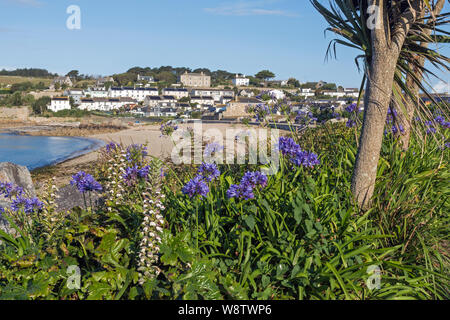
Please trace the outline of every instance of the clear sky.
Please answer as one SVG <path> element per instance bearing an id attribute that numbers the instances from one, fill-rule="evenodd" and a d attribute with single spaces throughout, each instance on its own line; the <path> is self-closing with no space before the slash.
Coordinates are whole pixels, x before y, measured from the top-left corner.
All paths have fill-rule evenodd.
<path id="1" fill-rule="evenodd" d="M 358 51 L 339 47 L 338 58 L 325 61 L 325 53 L 329 42 L 334 36 L 330 33 L 324 36 L 325 21 L 314 9 L 308 0 L 129 0 L 125 1 L 107 0 L 0 0 L 0 68 L 40 67 L 63 75 L 74 68 L 84 74 L 105 75 L 124 72 L 133 66 L 156 67 L 167 65 L 178 67 L 184 66 L 192 68 L 204 67 L 214 70 L 220 69 L 252 75 L 263 69 L 274 71 L 278 79 L 296 78 L 303 82 L 323 80 L 340 84 L 347 87 L 358 87 L 362 77 L 353 61 Z M 69 15 L 65 12 L 70 5 L 78 5 L 81 10 L 81 30 L 70 30 L 65 26 Z M 448 45 L 443 52 L 450 56 Z M 450 76 L 439 74 L 447 80 Z"/>

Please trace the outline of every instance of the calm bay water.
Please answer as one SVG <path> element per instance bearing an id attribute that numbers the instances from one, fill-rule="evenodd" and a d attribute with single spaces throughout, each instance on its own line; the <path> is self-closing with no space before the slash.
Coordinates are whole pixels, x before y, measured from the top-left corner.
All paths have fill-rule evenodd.
<path id="1" fill-rule="evenodd" d="M 0 134 L 0 162 L 10 162 L 25 166 L 30 170 L 57 163 L 81 155 L 105 145 L 103 142 L 98 140 L 73 137 L 54 137 L 32 136 L 25 136 L 10 134 Z"/>

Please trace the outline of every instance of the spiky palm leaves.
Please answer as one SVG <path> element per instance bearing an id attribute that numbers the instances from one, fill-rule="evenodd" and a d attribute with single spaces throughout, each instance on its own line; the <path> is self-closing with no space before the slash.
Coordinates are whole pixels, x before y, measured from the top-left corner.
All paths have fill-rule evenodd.
<path id="1" fill-rule="evenodd" d="M 392 105 L 398 108 L 403 119 L 410 121 L 415 110 L 431 117 L 429 110 L 423 104 L 418 96 L 420 90 L 436 103 L 428 89 L 427 80 L 433 77 L 438 78 L 437 74 L 425 66 L 425 61 L 437 68 L 445 71 L 449 70 L 448 63 L 450 59 L 441 53 L 435 48 L 428 48 L 429 43 L 446 43 L 450 41 L 449 32 L 445 31 L 441 27 L 448 23 L 449 13 L 439 14 L 435 12 L 436 3 L 425 2 L 427 10 L 416 21 L 411 28 L 403 46 L 397 63 L 395 77 L 393 86 Z M 310 0 L 317 11 L 325 18 L 329 25 L 326 31 L 332 32 L 341 37 L 331 40 L 327 50 L 326 57 L 335 57 L 337 44 L 363 51 L 354 59 L 359 70 L 363 69 L 364 73 L 360 93 L 362 93 L 370 71 L 369 67 L 372 55 L 371 38 L 371 31 L 368 26 L 372 12 L 368 10 L 369 4 L 367 0 L 331 0 L 327 9 L 319 0 Z M 405 10 L 407 4 L 406 0 L 400 1 L 387 1 L 388 15 L 400 10 Z M 441 112 L 448 114 L 448 106 Z"/>

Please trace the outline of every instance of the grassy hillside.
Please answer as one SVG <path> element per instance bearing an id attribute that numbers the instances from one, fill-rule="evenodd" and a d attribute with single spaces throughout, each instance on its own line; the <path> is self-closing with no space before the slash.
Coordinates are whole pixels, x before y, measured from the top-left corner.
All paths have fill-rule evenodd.
<path id="1" fill-rule="evenodd" d="M 34 84 L 41 82 L 45 83 L 46 85 L 50 85 L 52 81 L 52 79 L 46 78 L 36 78 L 30 77 L 10 76 L 0 76 L 0 87 L 4 87 L 7 85 L 11 85 L 16 83 L 31 82 Z"/>

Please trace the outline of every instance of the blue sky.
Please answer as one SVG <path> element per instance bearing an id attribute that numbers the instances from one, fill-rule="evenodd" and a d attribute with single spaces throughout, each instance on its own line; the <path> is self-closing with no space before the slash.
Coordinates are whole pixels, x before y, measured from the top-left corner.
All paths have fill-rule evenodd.
<path id="1" fill-rule="evenodd" d="M 347 87 L 358 87 L 362 76 L 357 70 L 354 61 L 357 51 L 340 47 L 338 51 L 338 58 L 325 61 L 325 53 L 332 34 L 324 36 L 325 22 L 307 0 L 131 0 L 124 1 L 90 0 L 0 0 L 0 68 L 37 67 L 61 74 L 76 69 L 85 74 L 106 75 L 123 72 L 134 66 L 155 67 L 163 65 L 184 66 L 193 68 L 206 67 L 212 70 L 220 69 L 252 75 L 265 68 L 274 72 L 278 79 L 296 78 L 303 82 L 321 80 L 338 83 Z M 68 30 L 65 23 L 69 16 L 66 12 L 69 5 L 78 5 L 81 10 L 81 30 Z M 443 52 L 450 55 L 448 45 Z M 445 79 L 449 76 L 441 74 Z"/>

